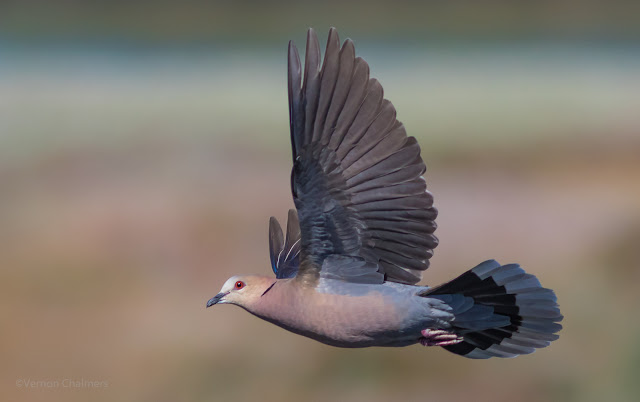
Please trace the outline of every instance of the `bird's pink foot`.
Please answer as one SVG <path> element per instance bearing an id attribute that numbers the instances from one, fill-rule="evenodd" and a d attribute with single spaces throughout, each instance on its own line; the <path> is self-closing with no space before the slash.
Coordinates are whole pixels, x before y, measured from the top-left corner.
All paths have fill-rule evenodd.
<path id="1" fill-rule="evenodd" d="M 445 330 L 431 329 L 425 329 L 421 331 L 423 337 L 419 339 L 422 346 L 442 346 L 453 345 L 463 341 L 462 337 L 456 334 Z"/>

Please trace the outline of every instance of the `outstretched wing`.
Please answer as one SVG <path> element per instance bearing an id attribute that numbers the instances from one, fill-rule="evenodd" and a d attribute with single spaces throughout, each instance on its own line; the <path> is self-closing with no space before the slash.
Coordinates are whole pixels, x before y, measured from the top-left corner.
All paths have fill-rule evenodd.
<path id="1" fill-rule="evenodd" d="M 294 277 L 298 273 L 301 237 L 300 236 L 300 229 L 296 211 L 291 208 L 288 215 L 286 238 L 283 238 L 283 233 L 280 225 L 275 217 L 270 217 L 269 232 L 269 243 L 272 268 L 277 279 Z"/>
<path id="2" fill-rule="evenodd" d="M 347 39 L 341 48 L 336 29 L 331 28 L 322 67 L 317 36 L 312 29 L 308 31 L 304 76 L 296 47 L 290 41 L 288 59 L 288 80 L 291 138 L 293 156 L 292 189 L 301 229 L 300 272 L 315 274 L 331 271 L 332 276 L 354 281 L 356 266 L 381 275 L 364 275 L 370 283 L 373 276 L 383 280 L 413 284 L 419 281 L 438 242 L 434 234 L 437 211 L 422 175 L 426 168 L 420 156 L 420 148 L 414 137 L 407 137 L 404 127 L 396 118 L 396 112 L 391 102 L 383 98 L 383 90 L 378 81 L 369 77 L 369 67 L 363 59 L 356 57 L 353 42 Z M 347 257 L 351 262 L 343 273 L 336 264 Z"/>

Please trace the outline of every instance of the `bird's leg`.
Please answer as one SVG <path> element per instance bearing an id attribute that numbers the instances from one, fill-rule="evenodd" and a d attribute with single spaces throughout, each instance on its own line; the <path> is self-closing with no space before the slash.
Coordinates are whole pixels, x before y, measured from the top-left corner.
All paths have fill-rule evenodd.
<path id="1" fill-rule="evenodd" d="M 425 329 L 421 331 L 423 337 L 419 339 L 422 346 L 442 346 L 453 345 L 463 341 L 462 337 L 454 333 L 445 330 L 437 329 Z"/>

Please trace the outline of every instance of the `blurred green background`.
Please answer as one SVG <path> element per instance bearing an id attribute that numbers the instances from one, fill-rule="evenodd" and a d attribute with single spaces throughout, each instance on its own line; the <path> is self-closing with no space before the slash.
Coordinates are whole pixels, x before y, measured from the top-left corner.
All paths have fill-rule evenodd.
<path id="1" fill-rule="evenodd" d="M 640 264 L 640 6 L 637 1 L 429 2 L 97 1 L 30 1 L 0 2 L 0 396 L 5 401 L 202 401 L 207 400 L 334 401 L 640 401 L 640 323 L 638 319 Z M 290 156 L 286 91 L 286 45 L 293 38 L 303 50 L 307 27 L 315 27 L 323 44 L 330 25 L 355 41 L 357 53 L 368 61 L 410 134 L 418 137 L 428 169 L 426 178 L 440 211 L 438 235 L 441 241 L 423 284 L 438 284 L 489 258 L 520 263 L 556 291 L 565 317 L 561 338 L 545 350 L 511 360 L 470 361 L 434 348 L 341 350 L 295 336 L 230 306 L 205 310 L 205 303 L 233 273 L 268 273 L 267 220 L 272 214 L 283 220 L 292 204 L 289 188 Z M 105 381 L 101 386 L 69 386 L 69 381 Z"/>

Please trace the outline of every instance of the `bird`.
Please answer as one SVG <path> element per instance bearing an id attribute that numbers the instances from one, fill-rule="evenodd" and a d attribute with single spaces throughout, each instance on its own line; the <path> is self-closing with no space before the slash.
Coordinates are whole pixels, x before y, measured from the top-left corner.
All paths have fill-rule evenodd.
<path id="1" fill-rule="evenodd" d="M 483 262 L 449 282 L 433 287 L 418 285 L 439 241 L 435 235 L 437 211 L 424 178 L 426 168 L 416 139 L 408 135 L 391 102 L 385 99 L 380 81 L 370 77 L 369 64 L 355 54 L 354 42 L 348 39 L 341 44 L 336 28 L 330 28 L 323 60 L 316 32 L 309 28 L 303 70 L 296 45 L 290 40 L 288 48 L 288 89 L 290 134 L 293 163 L 290 180 L 295 209 L 289 210 L 285 234 L 274 216 L 269 220 L 269 245 L 271 266 L 275 277 L 263 275 L 235 275 L 226 281 L 219 292 L 206 303 L 206 307 L 224 304 L 235 305 L 264 320 L 292 332 L 332 346 L 344 348 L 426 346 L 439 346 L 455 354 L 473 359 L 506 358 L 532 353 L 558 339 L 562 318 L 554 291 L 543 287 L 535 276 L 526 272 L 517 264 L 501 265 L 493 259 Z"/>

